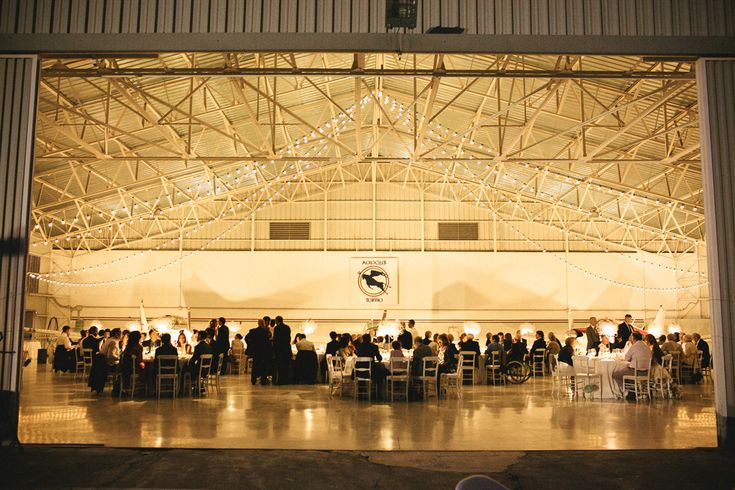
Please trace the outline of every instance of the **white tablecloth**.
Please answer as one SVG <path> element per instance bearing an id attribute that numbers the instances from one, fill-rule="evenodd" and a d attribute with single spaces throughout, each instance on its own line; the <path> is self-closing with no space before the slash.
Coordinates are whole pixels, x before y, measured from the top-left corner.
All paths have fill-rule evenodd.
<path id="1" fill-rule="evenodd" d="M 42 348 L 41 343 L 37 341 L 25 341 L 24 343 L 23 350 L 28 352 L 29 359 L 37 360 L 38 350 Z"/>
<path id="2" fill-rule="evenodd" d="M 591 365 L 594 369 L 594 372 L 601 375 L 602 379 L 602 399 L 614 399 L 619 392 L 618 386 L 614 386 L 614 381 L 612 377 L 613 373 L 616 369 L 629 366 L 628 365 L 627 361 L 617 358 L 612 358 L 590 357 Z M 574 356 L 573 359 L 576 367 L 578 364 L 577 359 L 584 356 Z M 596 392 L 593 396 L 597 396 Z"/>

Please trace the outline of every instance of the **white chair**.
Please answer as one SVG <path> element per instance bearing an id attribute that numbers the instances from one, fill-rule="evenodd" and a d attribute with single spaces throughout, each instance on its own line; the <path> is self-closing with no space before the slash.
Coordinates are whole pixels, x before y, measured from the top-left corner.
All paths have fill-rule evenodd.
<path id="1" fill-rule="evenodd" d="M 632 375 L 627 375 L 623 376 L 623 396 L 626 396 L 630 392 L 635 393 L 636 401 L 640 401 L 644 396 L 651 400 L 651 385 L 650 381 L 651 365 L 651 358 L 647 363 L 635 362 L 633 368 L 634 371 Z"/>
<path id="2" fill-rule="evenodd" d="M 363 395 L 367 395 L 368 400 L 371 400 L 372 390 L 372 386 L 373 386 L 371 377 L 372 371 L 372 358 L 368 357 L 357 357 L 354 362 L 354 379 L 355 385 L 354 396 L 356 400 Z"/>
<path id="3" fill-rule="evenodd" d="M 429 356 L 422 359 L 422 374 L 418 379 L 422 387 L 422 399 L 427 401 L 432 392 L 434 396 L 438 398 L 437 386 L 438 364 L 438 356 Z"/>
<path id="4" fill-rule="evenodd" d="M 545 373 L 545 349 L 537 349 L 531 353 L 531 361 L 530 365 L 531 369 L 531 375 L 535 381 L 536 376 L 543 376 Z"/>
<path id="5" fill-rule="evenodd" d="M 590 386 L 591 399 L 594 399 L 594 386 L 599 395 L 602 402 L 602 375 L 597 373 L 592 361 L 587 356 L 576 356 L 573 358 L 574 366 L 574 381 L 573 385 L 575 398 L 578 398 L 579 391 L 581 390 L 583 394 L 583 398 L 586 398 L 586 391 Z"/>
<path id="6" fill-rule="evenodd" d="M 213 355 L 209 354 L 200 355 L 198 375 L 197 379 L 192 381 L 190 377 L 187 376 L 188 382 L 187 388 L 193 388 L 193 395 L 198 396 L 208 396 L 209 392 L 208 388 L 209 378 L 212 362 Z"/>
<path id="7" fill-rule="evenodd" d="M 671 398 L 672 394 L 671 383 L 671 372 L 672 356 L 668 354 L 662 357 L 662 366 L 657 369 L 653 369 L 651 375 L 651 394 L 660 393 L 663 399 Z"/>
<path id="8" fill-rule="evenodd" d="M 444 396 L 448 396 L 453 388 L 457 397 L 461 399 L 461 388 L 460 375 L 460 371 L 457 371 L 453 373 L 441 373 L 441 392 Z"/>
<path id="9" fill-rule="evenodd" d="M 502 373 L 501 356 L 499 351 L 492 351 L 490 359 L 490 363 L 486 365 L 486 385 L 491 383 L 494 385 L 498 383 L 505 384 L 506 382 L 506 376 Z"/>
<path id="10" fill-rule="evenodd" d="M 407 402 L 408 400 L 409 384 L 410 377 L 409 372 L 409 360 L 406 358 L 392 358 L 390 361 L 390 373 L 386 378 L 389 384 L 391 400 L 391 402 L 394 401 L 397 386 L 401 387 L 400 393 Z"/>
<path id="11" fill-rule="evenodd" d="M 558 360 L 558 355 L 556 354 L 549 358 L 552 377 L 552 396 L 566 394 L 569 392 L 570 385 L 572 385 L 574 381 L 574 369 L 565 363 L 560 363 Z"/>
<path id="12" fill-rule="evenodd" d="M 476 353 L 472 351 L 460 351 L 459 356 L 458 371 L 462 384 L 468 383 L 474 386 L 475 382 L 475 367 Z"/>
<path id="13" fill-rule="evenodd" d="M 338 389 L 340 396 L 342 395 L 343 379 L 343 365 L 341 357 L 328 354 L 325 356 L 327 367 L 327 373 L 329 392 L 330 397 L 333 396 Z"/>
<path id="14" fill-rule="evenodd" d="M 674 382 L 681 385 L 681 357 L 679 352 L 673 352 L 670 354 L 672 357 L 670 368 L 670 373 Z"/>
<path id="15" fill-rule="evenodd" d="M 172 393 L 173 398 L 176 398 L 178 390 L 178 374 L 177 370 L 178 366 L 178 356 L 174 355 L 161 355 L 156 360 L 157 364 L 156 393 L 157 398 L 160 399 L 163 392 Z M 168 388 L 169 385 L 171 389 L 164 389 L 164 385 Z"/>
<path id="16" fill-rule="evenodd" d="M 130 376 L 128 380 L 127 387 L 125 385 L 125 376 L 122 375 L 122 368 L 120 374 L 120 386 L 119 393 L 118 397 L 121 398 L 127 394 L 132 398 L 135 396 L 136 392 L 138 373 L 138 369 L 137 356 L 133 355 L 131 357 L 131 372 Z"/>
<path id="17" fill-rule="evenodd" d="M 218 358 L 217 369 L 213 370 L 210 368 L 207 378 L 210 387 L 214 388 L 218 395 L 220 392 L 220 380 L 219 382 L 220 374 L 220 369 L 222 365 L 224 357 L 224 353 L 220 353 L 217 357 Z"/>

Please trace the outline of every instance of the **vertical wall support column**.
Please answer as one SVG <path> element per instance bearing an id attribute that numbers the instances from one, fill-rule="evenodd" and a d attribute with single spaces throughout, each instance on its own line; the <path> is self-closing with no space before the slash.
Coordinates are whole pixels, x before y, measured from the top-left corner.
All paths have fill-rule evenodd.
<path id="1" fill-rule="evenodd" d="M 22 353 L 26 259 L 28 251 L 30 206 L 37 81 L 37 56 L 0 57 L 0 207 L 2 240 L 0 247 L 0 330 L 2 336 L 0 343 L 0 443 L 4 444 L 17 439 L 17 431 Z"/>
<path id="2" fill-rule="evenodd" d="M 735 59 L 699 59 L 696 66 L 701 142 L 702 167 L 705 202 L 706 235 L 711 321 L 718 445 L 724 448 L 735 448 L 735 205 Z"/>

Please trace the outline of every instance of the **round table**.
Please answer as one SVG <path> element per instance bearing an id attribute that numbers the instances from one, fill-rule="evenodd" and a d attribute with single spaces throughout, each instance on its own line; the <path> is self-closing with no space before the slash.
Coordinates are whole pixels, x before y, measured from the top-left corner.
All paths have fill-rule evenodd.
<path id="1" fill-rule="evenodd" d="M 621 395 L 618 387 L 615 383 L 612 376 L 616 369 L 628 367 L 628 362 L 621 358 L 613 357 L 587 357 L 594 368 L 594 372 L 601 375 L 602 379 L 602 385 L 601 387 L 603 399 L 614 399 Z M 585 357 L 587 356 L 574 356 L 573 359 L 576 366 L 577 362 L 576 359 L 580 357 Z"/>

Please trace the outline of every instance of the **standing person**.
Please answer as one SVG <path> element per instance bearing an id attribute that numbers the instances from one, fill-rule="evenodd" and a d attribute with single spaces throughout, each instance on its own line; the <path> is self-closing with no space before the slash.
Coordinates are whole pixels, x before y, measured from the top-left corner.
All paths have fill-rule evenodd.
<path id="1" fill-rule="evenodd" d="M 597 329 L 598 322 L 596 317 L 590 317 L 588 326 L 586 330 L 587 346 L 587 351 L 594 349 L 599 353 L 600 335 Z"/>
<path id="2" fill-rule="evenodd" d="M 275 317 L 275 326 L 273 332 L 273 343 L 275 359 L 275 366 L 273 378 L 274 384 L 281 385 L 285 385 L 289 383 L 290 371 L 290 366 L 292 358 L 292 353 L 290 341 L 291 335 L 291 330 L 289 326 L 283 322 L 283 318 L 280 315 Z"/>
<path id="3" fill-rule="evenodd" d="M 70 354 L 73 348 L 70 337 L 70 327 L 67 325 L 63 325 L 61 333 L 57 339 L 55 353 L 54 351 L 53 370 L 55 372 L 66 372 L 70 369 L 72 361 Z"/>
<path id="4" fill-rule="evenodd" d="M 401 343 L 402 348 L 407 350 L 411 349 L 413 341 L 413 337 L 410 331 L 406 327 L 402 321 L 401 326 L 401 331 L 399 335 L 397 340 Z M 413 326 L 414 322 L 413 320 L 409 320 L 409 326 Z"/>
<path id="5" fill-rule="evenodd" d="M 247 346 L 246 354 L 253 358 L 253 364 L 251 372 L 251 381 L 254 386 L 260 380 L 261 385 L 265 385 L 269 384 L 268 377 L 270 370 L 272 354 L 272 346 L 270 338 L 270 332 L 268 324 L 266 324 L 265 319 L 258 319 L 258 326 L 250 330 L 245 338 Z"/>
<path id="6" fill-rule="evenodd" d="M 632 315 L 626 313 L 624 320 L 624 322 L 618 325 L 615 348 L 624 349 L 630 337 L 634 330 L 632 325 L 633 321 Z"/>
<path id="7" fill-rule="evenodd" d="M 223 317 L 219 317 L 214 350 L 216 356 L 222 355 L 222 364 L 219 368 L 221 376 L 225 374 L 229 358 L 228 357 L 230 346 L 230 333 L 229 328 L 226 324 L 226 319 Z"/>

